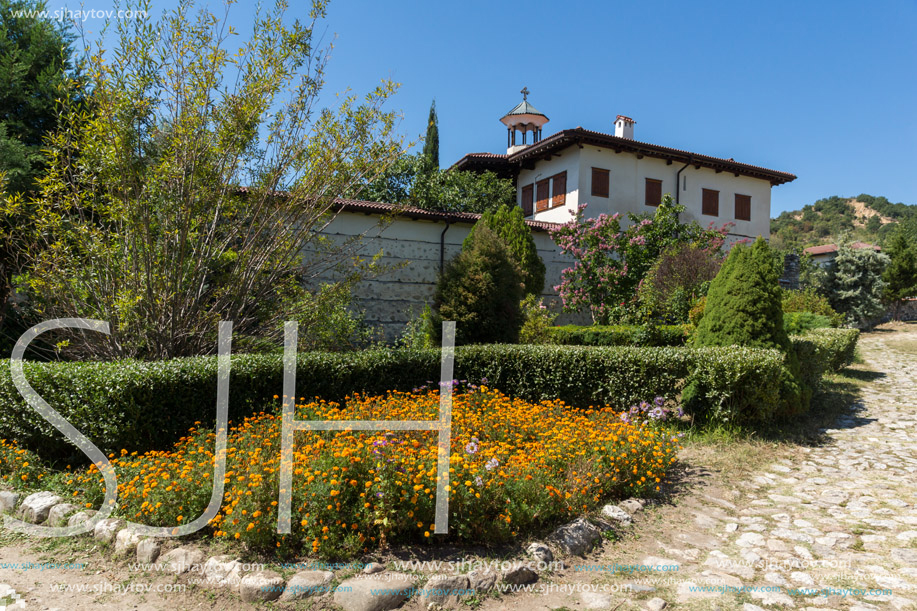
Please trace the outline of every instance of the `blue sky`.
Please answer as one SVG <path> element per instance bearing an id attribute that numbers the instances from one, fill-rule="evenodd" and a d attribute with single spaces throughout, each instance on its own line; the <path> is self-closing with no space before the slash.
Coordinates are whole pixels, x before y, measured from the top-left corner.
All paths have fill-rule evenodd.
<path id="1" fill-rule="evenodd" d="M 361 94 L 388 76 L 402 85 L 391 106 L 403 111 L 402 130 L 411 138 L 423 133 L 430 102 L 435 98 L 440 122 L 440 159 L 445 167 L 471 151 L 505 152 L 505 129 L 497 120 L 520 100 L 523 85 L 532 92 L 528 100 L 551 119 L 543 134 L 577 126 L 611 133 L 617 113 L 634 117 L 639 140 L 796 173 L 797 181 L 773 189 L 772 216 L 830 195 L 882 194 L 894 202 L 917 203 L 917 36 L 917 1 L 841 2 L 619 2 L 570 0 L 566 2 L 332 0 L 323 29 L 335 46 L 327 75 L 327 93 L 348 89 Z M 230 21 L 244 30 L 256 3 L 243 1 L 231 8 Z M 111 2 L 92 0 L 84 8 L 111 9 Z M 290 13 L 307 12 L 308 3 L 294 3 Z M 159 9 L 172 2 L 156 2 Z"/>

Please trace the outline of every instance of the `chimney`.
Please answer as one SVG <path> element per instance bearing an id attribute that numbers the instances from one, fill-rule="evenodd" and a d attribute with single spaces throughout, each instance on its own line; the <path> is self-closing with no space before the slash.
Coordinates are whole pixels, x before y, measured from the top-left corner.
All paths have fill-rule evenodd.
<path id="1" fill-rule="evenodd" d="M 617 115 L 615 126 L 615 136 L 632 140 L 634 139 L 634 129 L 635 121 L 632 119 L 623 115 Z"/>

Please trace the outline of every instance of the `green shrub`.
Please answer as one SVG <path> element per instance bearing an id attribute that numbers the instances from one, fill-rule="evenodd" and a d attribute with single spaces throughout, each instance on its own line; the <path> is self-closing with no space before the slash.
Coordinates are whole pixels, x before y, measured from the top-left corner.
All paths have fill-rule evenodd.
<path id="1" fill-rule="evenodd" d="M 710 282 L 716 275 L 723 261 L 723 257 L 719 252 L 696 243 L 682 243 L 671 246 L 661 253 L 640 284 L 638 295 L 641 304 L 649 317 L 673 324 L 688 322 L 692 305 L 707 292 Z"/>
<path id="2" fill-rule="evenodd" d="M 526 344 L 542 344 L 551 343 L 551 330 L 558 315 L 544 304 L 542 299 L 538 299 L 535 295 L 528 295 L 521 304 L 524 320 L 519 336 L 519 343 Z"/>
<path id="3" fill-rule="evenodd" d="M 495 211 L 486 211 L 475 225 L 463 243 L 463 250 L 474 240 L 473 235 L 478 227 L 487 227 L 499 237 L 507 248 L 512 258 L 519 266 L 521 270 L 526 295 L 540 295 L 544 287 L 546 271 L 545 265 L 538 254 L 531 230 L 525 222 L 524 214 L 520 206 L 502 206 Z"/>
<path id="4" fill-rule="evenodd" d="M 813 390 L 800 383 L 799 364 L 784 327 L 781 290 L 778 283 L 780 269 L 779 260 L 760 236 L 751 249 L 741 244 L 734 247 L 709 288 L 704 315 L 693 337 L 693 346 L 742 346 L 779 349 L 785 356 L 785 367 L 781 382 L 781 408 L 777 416 L 788 417 L 802 413 L 808 409 Z M 686 389 L 685 403 L 690 409 L 693 402 L 704 395 L 703 388 L 690 388 Z"/>
<path id="5" fill-rule="evenodd" d="M 828 371 L 838 372 L 853 363 L 856 347 L 860 332 L 856 329 L 841 329 L 824 328 L 812 330 L 803 337 L 817 343 L 821 346 L 822 354 L 821 358 L 825 359 Z"/>
<path id="6" fill-rule="evenodd" d="M 457 322 L 456 344 L 504 342 L 516 343 L 523 320 L 520 302 L 524 296 L 521 272 L 502 240 L 486 226 L 476 226 L 469 239 L 464 243 L 462 252 L 448 264 L 437 285 L 434 306 L 433 330 L 438 344 L 442 319 Z"/>
<path id="7" fill-rule="evenodd" d="M 696 405 L 699 416 L 754 421 L 775 410 L 769 392 L 781 372 L 778 352 L 743 348 L 720 348 L 478 345 L 456 348 L 455 377 L 483 382 L 509 395 L 528 400 L 559 399 L 578 407 L 609 404 L 623 409 L 653 395 L 676 399 L 685 379 L 703 384 L 703 400 Z M 103 363 L 23 363 L 27 380 L 51 406 L 105 451 L 166 449 L 198 422 L 204 427 L 214 424 L 217 386 L 217 362 L 214 356 L 154 362 L 126 361 Z M 408 390 L 440 379 L 440 350 L 369 350 L 349 353 L 300 353 L 297 368 L 297 396 L 338 401 L 353 393 L 381 395 L 390 390 Z M 4 362 L 0 369 L 0 438 L 17 440 L 26 448 L 39 449 L 46 459 L 77 463 L 86 459 L 22 400 L 12 383 L 9 367 Z M 229 416 L 235 422 L 265 408 L 282 389 L 283 371 L 281 355 L 234 355 L 231 361 Z"/>
<path id="8" fill-rule="evenodd" d="M 832 327 L 839 327 L 844 323 L 845 317 L 834 310 L 831 306 L 827 298 L 819 293 L 813 288 L 810 287 L 803 290 L 793 291 L 784 291 L 782 302 L 782 309 L 784 313 L 803 312 L 808 312 L 824 316 L 830 320 Z"/>
<path id="9" fill-rule="evenodd" d="M 832 321 L 828 317 L 810 312 L 803 311 L 801 312 L 784 312 L 783 318 L 785 331 L 790 335 L 797 335 L 802 334 L 814 329 L 823 328 L 832 328 Z"/>
<path id="10" fill-rule="evenodd" d="M 822 378 L 826 372 L 837 372 L 852 363 L 859 334 L 859 329 L 849 329 L 818 328 L 803 335 L 793 336 L 791 340 L 792 348 L 800 364 L 800 376 L 802 383 L 813 389 L 819 389 Z"/>
<path id="11" fill-rule="evenodd" d="M 675 346 L 684 345 L 687 339 L 687 325 L 668 325 L 652 327 L 630 325 L 588 326 L 567 325 L 549 328 L 549 343 L 564 345 L 608 346 L 623 346 L 627 345 L 650 346 Z"/>

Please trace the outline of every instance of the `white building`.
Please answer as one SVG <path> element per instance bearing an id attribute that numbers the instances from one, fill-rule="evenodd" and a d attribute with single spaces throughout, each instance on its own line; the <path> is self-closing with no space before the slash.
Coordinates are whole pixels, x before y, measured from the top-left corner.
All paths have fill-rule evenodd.
<path id="1" fill-rule="evenodd" d="M 564 224 L 579 205 L 587 204 L 586 217 L 594 217 L 600 214 L 651 212 L 666 192 L 687 209 L 681 216 L 683 222 L 694 220 L 704 226 L 734 223 L 730 233 L 736 239 L 770 235 L 771 187 L 795 180 L 796 175 L 738 162 L 642 142 L 634 139 L 634 120 L 619 114 L 616 119 L 614 135 L 578 128 L 563 130 L 542 139 L 542 129 L 548 118 L 527 101 L 528 90 L 524 89 L 522 102 L 499 120 L 507 126 L 507 154 L 477 153 L 467 154 L 453 166 L 456 170 L 489 171 L 514 179 L 517 189 L 517 202 L 532 220 Z"/>

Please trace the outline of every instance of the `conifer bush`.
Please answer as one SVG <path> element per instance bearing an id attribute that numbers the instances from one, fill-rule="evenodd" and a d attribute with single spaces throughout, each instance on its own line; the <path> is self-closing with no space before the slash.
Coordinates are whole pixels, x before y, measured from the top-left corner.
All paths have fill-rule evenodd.
<path id="1" fill-rule="evenodd" d="M 487 227 L 503 241 L 511 256 L 521 269 L 526 295 L 540 295 L 544 287 L 546 271 L 545 265 L 538 254 L 536 246 L 529 227 L 525 223 L 524 215 L 521 207 L 515 206 L 501 206 L 497 211 L 486 211 L 466 238 L 463 247 L 474 239 L 474 234 L 478 227 Z"/>
<path id="2" fill-rule="evenodd" d="M 736 245 L 713 281 L 708 292 L 705 310 L 693 339 L 693 346 L 740 346 L 777 349 L 785 355 L 781 389 L 781 405 L 776 415 L 786 417 L 804 412 L 808 407 L 812 392 L 811 387 L 801 383 L 799 363 L 784 326 L 782 304 L 782 293 L 778 283 L 780 272 L 779 262 L 764 240 L 760 236 L 753 246 Z M 696 379 L 687 385 L 683 394 L 683 401 L 691 411 L 702 412 L 705 390 Z"/>
<path id="3" fill-rule="evenodd" d="M 448 264 L 437 286 L 434 304 L 434 313 L 431 330 L 439 341 L 442 320 L 451 320 L 457 323 L 456 344 L 485 343 L 515 343 L 518 339 L 519 331 L 523 321 L 523 315 L 520 303 L 524 295 L 523 275 L 502 239 L 486 226 L 476 226 L 469 239 L 464 243 L 462 252 Z"/>

